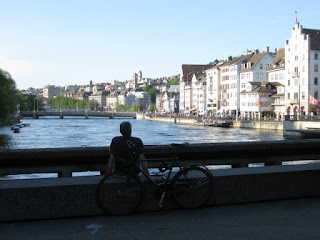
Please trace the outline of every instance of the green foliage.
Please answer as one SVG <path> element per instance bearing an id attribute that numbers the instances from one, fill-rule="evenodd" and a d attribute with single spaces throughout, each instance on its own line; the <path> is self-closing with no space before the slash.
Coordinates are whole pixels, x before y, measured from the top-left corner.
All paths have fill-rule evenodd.
<path id="1" fill-rule="evenodd" d="M 179 85 L 180 79 L 180 77 L 175 77 L 171 82 L 170 80 L 169 85 Z"/>
<path id="2" fill-rule="evenodd" d="M 150 104 L 149 109 L 149 111 L 154 111 L 155 109 L 155 104 Z"/>
<path id="3" fill-rule="evenodd" d="M 133 107 L 133 111 L 136 112 L 138 112 L 142 110 L 142 106 L 140 105 L 134 105 Z"/>
<path id="4" fill-rule="evenodd" d="M 117 103 L 116 102 L 115 109 L 117 111 L 130 111 L 131 110 L 129 106 L 124 105 Z"/>
<path id="5" fill-rule="evenodd" d="M 37 110 L 42 111 L 45 109 L 43 108 L 44 104 L 43 101 L 38 97 L 34 95 L 18 93 L 18 100 L 20 107 L 18 108 L 22 111 L 30 111 Z"/>
<path id="6" fill-rule="evenodd" d="M 9 123 L 10 120 L 12 115 L 17 109 L 18 98 L 17 96 L 18 92 L 16 88 L 15 81 L 14 81 L 9 73 L 0 69 L 0 122 L 5 123 Z"/>
<path id="7" fill-rule="evenodd" d="M 54 109 L 89 109 L 94 110 L 95 106 L 96 105 L 94 101 L 90 100 L 90 101 L 86 99 L 82 100 L 81 100 L 70 98 L 59 96 L 55 98 L 53 98 L 48 100 L 48 104 L 51 104 L 51 108 Z"/>
<path id="8" fill-rule="evenodd" d="M 151 95 L 151 102 L 154 103 L 155 103 L 156 99 L 156 96 L 160 91 L 154 87 L 150 86 L 152 85 L 147 85 L 147 86 L 143 88 L 142 87 L 143 91 L 149 92 Z"/>

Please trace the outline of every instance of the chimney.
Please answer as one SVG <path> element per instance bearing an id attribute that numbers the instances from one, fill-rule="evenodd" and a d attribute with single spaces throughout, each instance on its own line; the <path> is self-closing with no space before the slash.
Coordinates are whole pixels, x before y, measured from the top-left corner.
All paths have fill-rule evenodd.
<path id="1" fill-rule="evenodd" d="M 275 53 L 277 53 L 277 48 L 275 48 Z"/>
<path id="2" fill-rule="evenodd" d="M 269 47 L 267 45 L 265 52 L 268 53 L 269 53 Z"/>

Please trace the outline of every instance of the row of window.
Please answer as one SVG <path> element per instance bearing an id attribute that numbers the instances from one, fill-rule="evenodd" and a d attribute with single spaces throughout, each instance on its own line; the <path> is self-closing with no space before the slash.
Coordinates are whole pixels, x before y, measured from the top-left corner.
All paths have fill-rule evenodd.
<path id="1" fill-rule="evenodd" d="M 299 80 L 300 79 L 294 79 L 294 86 L 299 86 Z M 318 77 L 315 77 L 313 83 L 314 85 L 318 85 Z M 300 85 L 305 85 L 305 80 L 306 79 L 302 78 L 302 83 Z M 292 81 L 288 80 L 288 86 L 291 86 L 291 82 Z"/>
<path id="2" fill-rule="evenodd" d="M 250 107 L 257 106 L 256 103 L 257 102 L 241 102 L 241 106 L 244 107 Z M 269 103 L 267 102 L 260 102 L 261 106 L 263 106 L 268 107 L 269 105 Z"/>
<path id="3" fill-rule="evenodd" d="M 293 100 L 299 99 L 299 93 L 297 92 L 295 92 L 293 96 Z M 301 98 L 302 100 L 306 99 L 306 95 L 304 91 L 302 91 L 301 94 Z M 313 97 L 316 99 L 318 99 L 318 91 L 314 91 Z M 290 93 L 287 93 L 287 99 L 290 100 L 291 98 L 292 97 Z"/>

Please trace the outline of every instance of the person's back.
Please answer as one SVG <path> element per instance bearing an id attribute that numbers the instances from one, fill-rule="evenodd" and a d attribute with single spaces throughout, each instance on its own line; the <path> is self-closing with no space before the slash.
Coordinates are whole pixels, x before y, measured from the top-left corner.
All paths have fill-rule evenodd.
<path id="1" fill-rule="evenodd" d="M 124 122 L 120 124 L 120 131 L 123 136 L 113 137 L 110 147 L 110 152 L 111 154 L 108 162 L 106 174 L 112 173 L 113 167 L 115 172 L 125 172 L 129 169 L 132 169 L 136 164 L 140 163 L 144 172 L 148 173 L 148 167 L 145 158 L 143 154 L 143 144 L 141 139 L 136 137 L 132 137 L 131 134 L 132 129 L 131 128 L 131 124 L 128 122 Z"/>
<path id="2" fill-rule="evenodd" d="M 125 172 L 132 168 L 136 165 L 138 165 L 138 159 L 140 155 L 143 151 L 143 144 L 141 140 L 141 139 L 135 137 L 129 136 L 123 137 L 125 136 L 120 136 L 113 138 L 112 142 L 110 146 L 110 151 L 111 153 L 115 158 L 114 172 Z"/>

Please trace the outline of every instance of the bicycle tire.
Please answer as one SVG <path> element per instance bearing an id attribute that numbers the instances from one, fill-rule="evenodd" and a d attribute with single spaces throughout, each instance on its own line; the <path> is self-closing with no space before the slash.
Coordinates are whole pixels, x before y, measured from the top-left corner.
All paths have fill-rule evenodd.
<path id="1" fill-rule="evenodd" d="M 179 207 L 186 209 L 197 208 L 202 206 L 206 204 L 212 193 L 213 178 L 211 174 L 207 168 L 194 165 L 190 165 L 183 168 L 183 169 L 176 173 L 172 180 L 172 197 Z"/>
<path id="2" fill-rule="evenodd" d="M 143 190 L 139 177 L 134 174 L 130 174 L 126 176 L 116 176 L 112 173 L 103 178 L 100 182 L 98 186 L 97 194 L 97 198 L 99 206 L 106 212 L 113 215 L 124 215 L 133 212 L 137 208 L 140 203 L 142 198 Z"/>

